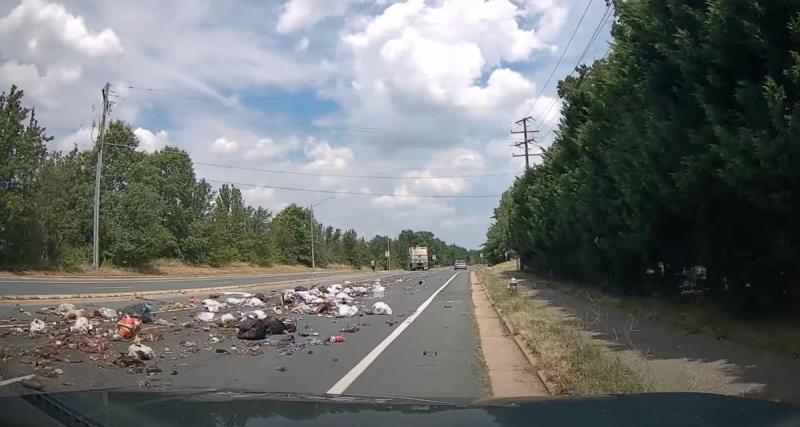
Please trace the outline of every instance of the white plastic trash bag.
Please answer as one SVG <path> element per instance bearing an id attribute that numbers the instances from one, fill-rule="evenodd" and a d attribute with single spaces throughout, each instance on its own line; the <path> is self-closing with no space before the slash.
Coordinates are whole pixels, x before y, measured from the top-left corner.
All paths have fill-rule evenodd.
<path id="1" fill-rule="evenodd" d="M 116 310 L 111 308 L 106 308 L 104 307 L 97 310 L 104 319 L 114 320 L 116 319 L 118 314 Z"/>
<path id="2" fill-rule="evenodd" d="M 195 317 L 196 320 L 203 322 L 213 322 L 215 316 L 213 312 L 204 312 L 197 314 Z"/>
<path id="3" fill-rule="evenodd" d="M 337 317 L 352 317 L 356 315 L 358 311 L 358 307 L 345 304 L 341 304 L 337 306 Z"/>
<path id="4" fill-rule="evenodd" d="M 70 330 L 75 332 L 82 333 L 87 333 L 91 329 L 91 325 L 86 317 L 78 317 L 75 322 L 70 328 Z"/>
<path id="5" fill-rule="evenodd" d="M 372 308 L 372 312 L 377 315 L 392 315 L 392 311 L 391 307 L 387 304 L 383 302 L 377 302 L 373 304 Z"/>
<path id="6" fill-rule="evenodd" d="M 253 311 L 245 313 L 242 314 L 243 317 L 255 318 L 262 319 L 260 320 L 266 319 L 267 315 L 263 310 L 253 310 Z"/>
<path id="7" fill-rule="evenodd" d="M 236 317 L 233 314 L 229 313 L 225 313 L 227 314 L 223 314 L 220 318 L 220 321 L 225 325 L 233 324 L 237 321 Z"/>
<path id="8" fill-rule="evenodd" d="M 46 329 L 46 325 L 45 322 L 39 319 L 33 319 L 30 325 L 30 332 L 33 334 L 44 333 Z"/>
<path id="9" fill-rule="evenodd" d="M 75 304 L 65 303 L 61 303 L 56 309 L 56 311 L 60 313 L 68 313 L 66 312 L 71 311 L 75 310 Z"/>
<path id="10" fill-rule="evenodd" d="M 261 300 L 258 298 L 253 297 L 246 299 L 242 304 L 246 307 L 262 307 L 267 305 Z"/>
<path id="11" fill-rule="evenodd" d="M 152 348 L 148 346 L 138 343 L 134 343 L 129 346 L 128 351 L 128 356 L 135 357 L 140 360 L 150 360 L 154 358 L 155 354 Z"/>
<path id="12" fill-rule="evenodd" d="M 373 297 L 378 298 L 382 298 L 385 294 L 385 287 L 384 287 L 378 282 L 377 282 L 373 285 L 372 289 Z"/>
<path id="13" fill-rule="evenodd" d="M 201 302 L 203 303 L 202 304 L 204 309 L 209 312 L 214 313 L 218 312 L 220 309 L 224 307 L 224 304 L 212 299 L 206 299 Z"/>
<path id="14" fill-rule="evenodd" d="M 226 303 L 229 307 L 233 307 L 240 306 L 244 303 L 245 299 L 243 298 L 239 298 L 231 297 L 226 299 Z"/>

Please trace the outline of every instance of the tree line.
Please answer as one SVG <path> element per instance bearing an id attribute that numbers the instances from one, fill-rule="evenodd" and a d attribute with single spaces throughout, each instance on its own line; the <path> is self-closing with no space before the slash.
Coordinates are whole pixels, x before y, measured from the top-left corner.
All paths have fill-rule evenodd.
<path id="1" fill-rule="evenodd" d="M 800 298 L 800 149 L 800 1 L 738 0 L 616 0 L 611 46 L 608 55 L 559 82 L 558 93 L 564 103 L 555 138 L 540 164 L 520 177 L 501 198 L 483 250 L 491 262 L 499 262 L 509 250 L 517 251 L 525 267 L 542 273 L 629 293 L 693 298 L 721 304 L 742 313 L 787 312 Z"/>
<path id="2" fill-rule="evenodd" d="M 162 258 L 177 259 L 188 263 L 221 266 L 234 262 L 246 262 L 260 265 L 281 264 L 311 265 L 311 215 L 307 208 L 292 204 L 276 213 L 246 204 L 238 187 L 224 184 L 215 190 L 205 179 L 197 179 L 189 153 L 171 146 L 151 153 L 138 151 L 139 141 L 130 126 L 120 121 L 112 121 L 106 131 L 101 185 L 100 236 L 100 261 L 118 266 L 137 266 Z M 30 268 L 81 269 L 91 260 L 93 202 L 97 149 L 80 150 L 76 147 L 66 153 L 47 150 L 47 143 L 52 139 L 37 119 L 34 111 L 24 106 L 22 90 L 14 86 L 0 95 L 0 269 Z M 378 268 L 385 268 L 388 236 L 376 236 L 368 241 L 353 229 L 343 230 L 314 221 L 315 262 L 319 266 L 338 265 L 369 266 L 374 259 Z M 390 242 L 392 268 L 404 267 L 408 259 L 408 247 L 417 244 L 427 244 L 442 264 L 468 257 L 467 249 L 444 242 L 427 231 L 404 230 Z"/>

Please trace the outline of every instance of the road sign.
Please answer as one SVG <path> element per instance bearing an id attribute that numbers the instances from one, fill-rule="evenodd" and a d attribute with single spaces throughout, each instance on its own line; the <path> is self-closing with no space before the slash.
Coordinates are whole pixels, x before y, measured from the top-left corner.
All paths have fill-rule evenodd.
<path id="1" fill-rule="evenodd" d="M 385 250 L 385 257 L 388 258 L 389 258 L 390 254 L 391 253 L 387 250 L 386 252 Z"/>
<path id="2" fill-rule="evenodd" d="M 432 255 L 432 259 L 435 260 L 437 259 L 437 255 L 433 254 L 435 255 Z"/>

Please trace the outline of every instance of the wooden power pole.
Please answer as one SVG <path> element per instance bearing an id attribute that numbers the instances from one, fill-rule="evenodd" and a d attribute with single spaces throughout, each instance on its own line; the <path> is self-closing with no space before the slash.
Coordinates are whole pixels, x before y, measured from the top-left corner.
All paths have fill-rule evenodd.
<path id="1" fill-rule="evenodd" d="M 95 269 L 99 268 L 99 244 L 100 238 L 99 233 L 100 199 L 100 189 L 103 160 L 104 142 L 106 122 L 106 117 L 108 112 L 109 102 L 109 94 L 110 84 L 106 83 L 102 90 L 103 107 L 97 144 L 98 144 L 98 149 L 96 169 L 94 201 L 93 224 L 93 255 L 92 262 Z"/>
<path id="2" fill-rule="evenodd" d="M 522 131 L 511 131 L 511 134 L 523 134 L 523 140 L 514 143 L 513 146 L 518 147 L 524 147 L 524 154 L 513 154 L 512 157 L 525 157 L 525 167 L 526 171 L 530 169 L 530 156 L 537 155 L 530 152 L 530 144 L 535 144 L 534 134 L 539 131 L 531 130 L 532 126 L 529 129 L 528 122 L 535 120 L 529 116 L 514 122 L 518 125 L 522 125 Z"/>

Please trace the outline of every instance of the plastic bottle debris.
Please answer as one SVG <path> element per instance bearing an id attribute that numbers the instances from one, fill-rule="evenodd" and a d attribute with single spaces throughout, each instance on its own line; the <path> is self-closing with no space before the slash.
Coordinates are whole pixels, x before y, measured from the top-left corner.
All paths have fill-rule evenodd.
<path id="1" fill-rule="evenodd" d="M 439 352 L 435 351 L 426 350 L 422 352 L 424 356 L 435 357 L 439 354 L 437 353 Z"/>
<path id="2" fill-rule="evenodd" d="M 156 319 L 155 324 L 161 326 L 173 326 L 174 324 L 164 319 Z"/>
<path id="3" fill-rule="evenodd" d="M 154 358 L 155 354 L 152 348 L 148 346 L 138 343 L 134 343 L 129 346 L 127 354 L 130 357 L 134 357 L 140 360 L 150 360 Z"/>
<path id="4" fill-rule="evenodd" d="M 220 309 L 224 307 L 224 304 L 212 299 L 206 299 L 202 301 L 202 305 L 205 310 L 209 312 L 214 313 L 218 312 Z"/>
<path id="5" fill-rule="evenodd" d="M 294 347 L 290 346 L 286 348 L 280 353 L 280 356 L 291 356 L 295 354 L 295 350 Z"/>
<path id="6" fill-rule="evenodd" d="M 34 334 L 38 334 L 43 333 L 46 331 L 46 326 L 45 322 L 39 319 L 34 319 L 31 321 L 30 328 L 30 333 Z"/>
<path id="7" fill-rule="evenodd" d="M 140 320 L 127 315 L 124 315 L 117 325 L 117 334 L 120 338 L 125 339 L 131 339 L 137 335 L 139 331 L 141 324 Z"/>
<path id="8" fill-rule="evenodd" d="M 328 341 L 332 343 L 341 343 L 345 341 L 345 337 L 341 335 L 336 335 L 338 336 L 331 336 Z"/>
<path id="9" fill-rule="evenodd" d="M 384 302 L 377 302 L 373 304 L 372 309 L 372 313 L 378 315 L 391 315 L 393 314 L 392 310 L 390 306 Z"/>
<path id="10" fill-rule="evenodd" d="M 75 322 L 70 328 L 71 331 L 81 333 L 87 333 L 92 328 L 87 318 L 83 317 L 78 317 Z"/>

